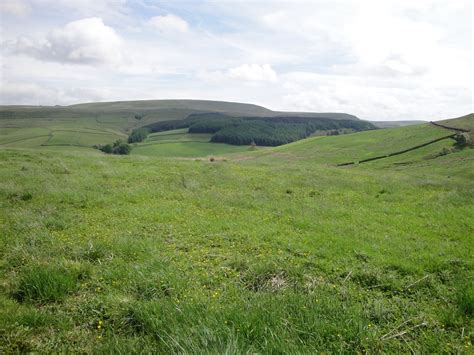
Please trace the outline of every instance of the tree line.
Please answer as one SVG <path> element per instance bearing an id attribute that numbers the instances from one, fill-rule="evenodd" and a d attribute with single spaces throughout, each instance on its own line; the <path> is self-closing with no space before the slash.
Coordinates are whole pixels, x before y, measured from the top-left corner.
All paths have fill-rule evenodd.
<path id="1" fill-rule="evenodd" d="M 326 131 L 328 135 L 334 135 L 347 130 L 358 131 L 376 129 L 370 122 L 360 120 L 340 119 L 321 117 L 282 116 L 262 117 L 233 117 L 219 113 L 202 113 L 200 114 L 192 114 L 183 120 L 172 120 L 153 123 L 134 130 L 129 137 L 128 143 L 133 143 L 143 141 L 151 133 L 184 128 L 188 128 L 189 133 L 212 133 L 211 142 L 226 143 L 236 145 L 245 145 L 254 144 L 264 146 L 277 146 L 305 138 L 317 131 Z"/>

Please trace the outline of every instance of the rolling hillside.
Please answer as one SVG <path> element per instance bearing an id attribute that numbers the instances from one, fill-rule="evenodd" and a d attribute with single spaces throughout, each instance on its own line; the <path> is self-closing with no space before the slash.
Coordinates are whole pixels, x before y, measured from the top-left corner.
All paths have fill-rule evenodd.
<path id="1" fill-rule="evenodd" d="M 78 120 L 83 120 L 90 124 L 92 120 L 101 125 L 115 125 L 117 130 L 125 132 L 139 124 L 143 125 L 159 121 L 182 119 L 193 113 L 199 113 L 216 112 L 239 116 L 273 116 L 286 115 L 320 117 L 352 119 L 357 120 L 356 116 L 340 113 L 297 113 L 272 111 L 263 107 L 251 104 L 215 101 L 195 100 L 145 100 L 143 101 L 129 101 L 88 103 L 66 106 L 0 106 L 0 122 L 4 128 L 12 124 L 11 119 L 22 119 L 34 124 L 47 124 L 55 121 L 60 122 L 66 122 L 73 119 Z M 137 114 L 143 117 L 139 122 L 133 117 Z"/>
<path id="2" fill-rule="evenodd" d="M 133 145 L 132 154 L 137 155 L 153 156 L 158 157 L 181 157 L 185 158 L 194 157 L 198 157 L 217 156 L 225 154 L 248 151 L 250 148 L 247 146 L 239 146 L 224 144 L 220 144 L 210 143 L 211 134 L 188 133 L 188 129 L 180 129 L 176 130 L 154 133 L 149 135 L 146 140 L 138 144 Z"/>
<path id="3" fill-rule="evenodd" d="M 438 121 L 436 122 L 450 127 L 451 127 L 474 131 L 474 113 L 473 113 L 457 118 Z"/>
<path id="4" fill-rule="evenodd" d="M 429 124 L 360 132 L 341 136 L 314 137 L 283 146 L 249 151 L 247 147 L 229 146 L 229 151 L 216 150 L 225 145 L 206 143 L 208 134 L 190 134 L 185 130 L 150 134 L 129 156 L 106 155 L 86 147 L 62 146 L 37 148 L 41 141 L 59 139 L 55 131 L 65 130 L 64 121 L 74 126 L 70 138 L 86 146 L 85 137 L 124 134 L 115 128 L 122 121 L 89 121 L 90 127 L 69 118 L 61 122 L 27 117 L 38 126 L 1 130 L 1 140 L 16 139 L 0 146 L 0 352 L 169 353 L 381 353 L 471 353 L 474 324 L 474 262 L 472 257 L 474 209 L 474 148 L 456 149 L 450 137 L 406 153 L 370 162 L 341 167 L 336 165 L 402 150 L 450 135 L 452 131 Z M 468 127 L 472 124 L 472 115 L 444 123 Z M 192 152 L 201 149 L 200 154 L 216 157 L 196 159 Z"/>
<path id="5" fill-rule="evenodd" d="M 238 116 L 266 117 L 287 115 L 311 117 L 324 117 L 332 119 L 358 120 L 355 116 L 336 113 L 295 113 L 275 112 L 256 105 L 227 102 L 195 100 L 155 100 L 153 101 L 135 101 L 92 103 L 64 106 L 45 107 L 41 106 L 0 106 L 0 147 L 17 147 L 45 149 L 60 149 L 64 147 L 82 150 L 91 147 L 96 144 L 112 143 L 118 139 L 126 140 L 129 133 L 135 128 L 162 121 L 175 120 L 182 120 L 192 114 L 215 112 Z"/>
<path id="6" fill-rule="evenodd" d="M 288 161 L 308 161 L 330 165 L 336 165 L 347 162 L 354 162 L 395 153 L 402 151 L 440 139 L 440 141 L 434 143 L 413 151 L 387 158 L 386 162 L 400 162 L 411 158 L 428 159 L 443 153 L 443 148 L 450 149 L 455 145 L 454 139 L 447 137 L 457 132 L 436 126 L 429 123 L 425 123 L 420 125 L 408 126 L 372 131 L 359 132 L 348 135 L 334 136 L 316 136 L 269 150 L 251 153 L 242 159 L 284 159 Z M 468 115 L 458 118 L 439 121 L 448 126 L 470 129 L 474 129 L 474 115 Z"/>

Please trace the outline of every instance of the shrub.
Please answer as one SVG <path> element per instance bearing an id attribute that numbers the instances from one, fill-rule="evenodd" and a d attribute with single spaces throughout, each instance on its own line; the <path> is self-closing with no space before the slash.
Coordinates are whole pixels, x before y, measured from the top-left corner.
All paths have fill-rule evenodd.
<path id="1" fill-rule="evenodd" d="M 120 144 L 113 148 L 113 154 L 126 155 L 130 154 L 132 148 L 131 147 L 131 146 L 125 143 L 120 143 Z"/>
<path id="2" fill-rule="evenodd" d="M 126 143 L 124 143 L 120 140 L 118 140 L 112 145 L 108 144 L 104 145 L 99 145 L 93 146 L 96 148 L 107 154 L 113 154 L 126 155 L 130 154 L 131 150 L 132 149 L 130 145 Z"/>
<path id="3" fill-rule="evenodd" d="M 445 146 L 439 154 L 439 155 L 443 156 L 441 155 L 446 155 L 452 152 L 452 150 L 446 147 Z"/>
<path id="4" fill-rule="evenodd" d="M 128 138 L 128 143 L 132 143 L 141 142 L 146 139 L 149 133 L 150 132 L 148 128 L 140 128 L 132 131 L 132 132 Z"/>
<path id="5" fill-rule="evenodd" d="M 131 149 L 130 145 L 127 144 L 123 144 L 119 146 L 119 151 L 118 149 L 119 154 L 123 154 L 126 155 L 130 154 L 132 147 Z"/>
<path id="6" fill-rule="evenodd" d="M 99 149 L 105 153 L 110 154 L 112 153 L 112 145 L 108 144 L 105 145 L 100 148 Z"/>

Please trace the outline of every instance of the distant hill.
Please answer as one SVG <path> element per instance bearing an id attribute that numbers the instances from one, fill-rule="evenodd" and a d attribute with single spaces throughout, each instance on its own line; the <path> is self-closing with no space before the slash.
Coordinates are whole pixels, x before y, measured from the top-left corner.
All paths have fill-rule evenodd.
<path id="1" fill-rule="evenodd" d="M 163 110 L 179 110 L 201 112 L 217 112 L 231 114 L 241 116 L 290 116 L 313 117 L 323 117 L 335 119 L 349 119 L 358 120 L 356 116 L 344 113 L 337 113 L 327 112 L 323 113 L 305 112 L 297 112 L 273 111 L 264 107 L 252 104 L 232 102 L 203 100 L 193 100 L 185 99 L 183 100 L 151 100 L 129 101 L 107 102 L 88 103 L 66 106 L 71 109 L 77 109 L 87 111 L 102 111 L 107 112 L 128 111 L 130 112 L 141 111 L 145 113 L 150 113 Z"/>
<path id="2" fill-rule="evenodd" d="M 335 113 L 331 112 L 325 113 L 273 111 L 258 105 L 242 103 L 217 101 L 199 100 L 143 100 L 139 101 L 128 101 L 106 102 L 85 103 L 66 106 L 0 106 L 0 118 L 19 118 L 46 117 L 50 118 L 67 116 L 72 117 L 79 117 L 90 114 L 104 116 L 116 115 L 123 117 L 132 117 L 136 114 L 143 116 L 143 123 L 150 123 L 160 121 L 186 119 L 190 114 L 215 112 L 224 113 L 233 116 L 287 116 L 310 117 L 322 117 L 334 119 L 342 119 L 359 120 L 356 116 L 344 113 Z"/>
<path id="3" fill-rule="evenodd" d="M 75 110 L 101 112 L 142 112 L 146 114 L 154 113 L 160 111 L 164 113 L 169 110 L 180 111 L 187 116 L 189 111 L 198 112 L 214 112 L 235 113 L 253 115 L 266 115 L 272 112 L 272 111 L 258 105 L 232 102 L 200 100 L 140 100 L 138 101 L 97 102 L 93 103 L 87 103 L 65 106 L 70 109 Z"/>
<path id="4" fill-rule="evenodd" d="M 356 116 L 344 113 L 333 113 L 289 112 L 273 111 L 261 106 L 243 103 L 199 100 L 146 100 L 142 101 L 127 101 L 86 103 L 67 106 L 22 106 L 16 105 L 0 106 L 0 147 L 9 148 L 38 148 L 57 149 L 61 147 L 79 149 L 89 149 L 94 145 L 111 143 L 119 139 L 127 140 L 133 130 L 154 125 L 162 125 L 167 121 L 182 121 L 193 115 L 211 114 L 217 117 L 237 117 L 244 121 L 271 120 L 275 122 L 293 120 L 295 124 L 300 120 L 316 118 L 319 123 L 330 121 L 338 127 L 321 127 L 317 129 L 332 129 L 356 126 L 367 125 L 368 121 L 359 120 Z M 454 119 L 438 121 L 447 126 L 473 130 L 474 126 L 474 113 Z M 280 125 L 272 127 L 273 131 L 267 132 L 267 127 L 246 123 L 244 132 L 259 132 L 272 137 L 281 133 Z M 294 134 L 299 139 L 304 138 L 308 132 L 302 134 L 299 127 L 287 127 L 279 142 L 295 141 Z M 375 125 L 381 128 L 406 126 L 415 124 L 420 121 L 381 122 L 376 120 Z M 350 141 L 350 138 L 338 138 L 337 142 Z M 400 131 L 410 136 L 412 129 Z M 442 134 L 447 134 L 445 128 L 438 128 Z M 351 159 L 366 158 L 357 154 Z M 286 140 L 291 130 L 293 138 Z M 358 133 L 354 138 L 366 136 Z M 236 134 L 234 130 L 226 135 Z M 197 138 L 191 134 L 188 138 Z M 362 147 L 368 142 L 361 142 Z M 252 133 L 252 138 L 257 137 Z M 249 142 L 243 140 L 244 144 Z"/>
<path id="5" fill-rule="evenodd" d="M 203 114 L 220 115 L 224 117 L 257 118 L 272 118 L 279 120 L 291 117 L 295 120 L 300 120 L 316 118 L 320 121 L 333 121 L 335 126 L 341 126 L 345 121 L 344 126 L 361 125 L 367 125 L 367 121 L 361 121 L 355 116 L 343 113 L 333 113 L 289 112 L 273 111 L 257 105 L 243 103 L 201 100 L 145 100 L 141 101 L 127 101 L 87 103 L 64 106 L 21 106 L 17 105 L 5 106 L 0 106 L 0 128 L 3 133 L 0 137 L 0 147 L 26 147 L 30 148 L 43 147 L 73 147 L 81 149 L 97 145 L 110 143 L 119 139 L 126 140 L 132 131 L 140 127 L 161 124 L 165 122 L 180 122 L 186 120 L 190 115 Z"/>
<path id="6" fill-rule="evenodd" d="M 421 124 L 426 123 L 426 121 L 418 120 L 406 120 L 401 121 L 369 121 L 374 125 L 379 128 L 390 128 L 407 126 Z"/>

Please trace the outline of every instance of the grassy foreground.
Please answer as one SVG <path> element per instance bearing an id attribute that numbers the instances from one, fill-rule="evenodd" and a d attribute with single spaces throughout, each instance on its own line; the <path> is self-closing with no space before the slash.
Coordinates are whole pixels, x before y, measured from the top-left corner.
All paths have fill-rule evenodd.
<path id="1" fill-rule="evenodd" d="M 106 156 L 92 150 L 66 151 L 0 149 L 0 352 L 71 352 L 311 353 L 318 352 L 472 352 L 474 303 L 473 250 L 474 152 L 471 148 L 441 156 L 432 155 L 451 142 L 447 141 L 401 156 L 349 168 L 337 168 L 333 164 L 364 154 L 372 139 L 375 149 L 384 146 L 374 134 L 389 140 L 387 130 L 343 136 L 311 139 L 264 152 L 247 153 L 225 161 L 170 160 L 144 156 Z M 419 139 L 436 136 L 437 130 L 419 130 Z M 391 132 L 402 137 L 403 127 Z"/>

